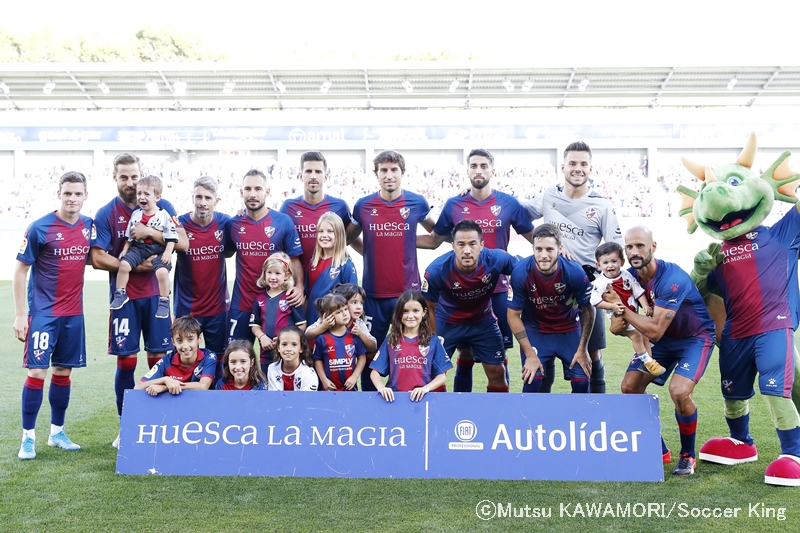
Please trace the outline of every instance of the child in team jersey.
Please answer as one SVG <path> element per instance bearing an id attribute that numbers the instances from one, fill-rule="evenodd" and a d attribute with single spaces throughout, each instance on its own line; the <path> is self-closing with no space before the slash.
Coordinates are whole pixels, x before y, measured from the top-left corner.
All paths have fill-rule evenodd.
<path id="1" fill-rule="evenodd" d="M 319 382 L 317 374 L 311 366 L 311 352 L 310 347 L 302 331 L 295 326 L 289 325 L 279 332 L 276 339 L 275 362 L 269 366 L 267 375 L 268 383 L 268 390 L 285 391 L 295 390 L 306 391 L 317 391 Z"/>
<path id="2" fill-rule="evenodd" d="M 293 324 L 304 329 L 306 321 L 300 308 L 290 306 L 286 298 L 286 291 L 294 285 L 291 263 L 291 259 L 285 252 L 278 252 L 269 256 L 263 265 L 261 275 L 257 281 L 258 286 L 267 290 L 263 293 L 259 294 L 254 302 L 249 324 L 254 335 L 259 340 L 260 348 L 260 365 L 264 375 L 273 359 L 273 350 L 275 346 L 275 337 L 278 331 L 289 324 Z"/>
<path id="3" fill-rule="evenodd" d="M 313 355 L 315 369 L 320 380 L 321 390 L 330 391 L 353 391 L 357 390 L 358 379 L 365 366 L 365 347 L 359 338 L 353 334 L 349 327 L 351 321 L 346 298 L 340 294 L 331 293 L 317 300 L 315 304 L 324 324 L 332 317 L 333 325 L 315 339 Z"/>
<path id="4" fill-rule="evenodd" d="M 636 279 L 626 270 L 621 270 L 624 263 L 623 249 L 617 242 L 607 242 L 600 245 L 595 252 L 596 264 L 601 273 L 592 283 L 592 292 L 590 296 L 590 304 L 604 310 L 608 314 L 623 313 L 626 306 L 637 313 L 640 306 L 646 310 L 647 316 L 652 316 L 653 310 L 646 298 L 645 292 Z M 639 359 L 641 363 L 638 368 L 642 372 L 654 376 L 658 376 L 664 373 L 666 369 L 653 359 L 649 340 L 629 324 L 625 335 L 631 340 L 634 351 L 634 359 Z M 608 291 L 614 291 L 619 297 L 622 303 L 613 304 L 603 300 L 603 294 Z"/>
<path id="5" fill-rule="evenodd" d="M 216 382 L 216 390 L 267 390 L 266 378 L 260 368 L 253 345 L 249 341 L 239 339 L 230 343 L 224 352 L 223 361 L 223 376 Z"/>
<path id="6" fill-rule="evenodd" d="M 110 307 L 113 311 L 120 309 L 129 301 L 126 290 L 131 271 L 153 255 L 152 263 L 158 283 L 160 296 L 155 318 L 169 318 L 169 306 L 171 257 L 178 238 L 175 221 L 164 209 L 159 208 L 157 204 L 161 197 L 163 185 L 159 177 L 149 176 L 140 179 L 137 184 L 137 195 L 138 207 L 131 215 L 125 235 L 127 239 L 122 250 L 116 280 L 116 289 Z M 131 229 L 140 222 L 152 229 L 161 232 L 164 244 L 148 239 L 139 241 L 131 237 Z"/>
<path id="7" fill-rule="evenodd" d="M 167 390 L 170 394 L 178 394 L 183 390 L 208 390 L 214 380 L 216 367 L 216 355 L 205 348 L 199 348 L 199 341 L 202 330 L 199 322 L 191 316 L 176 318 L 172 326 L 171 331 L 174 349 L 163 356 L 133 388 L 146 390 L 151 396 L 155 396 Z"/>
<path id="8" fill-rule="evenodd" d="M 313 304 L 319 298 L 331 292 L 337 284 L 348 283 L 358 283 L 357 274 L 354 265 L 348 256 L 346 250 L 346 238 L 344 226 L 340 217 L 336 213 L 328 212 L 321 216 L 317 224 L 317 233 L 315 249 L 305 275 L 305 291 L 308 302 L 313 302 L 306 308 L 306 317 L 308 324 L 314 323 L 319 317 Z"/>
<path id="9" fill-rule="evenodd" d="M 446 382 L 446 372 L 453 366 L 438 338 L 432 335 L 427 304 L 420 292 L 407 290 L 399 297 L 392 316 L 390 332 L 370 365 L 371 372 L 370 377 L 379 393 L 388 402 L 394 401 L 394 392 L 410 392 L 411 401 L 420 401 L 426 393 L 442 388 Z M 381 376 L 389 375 L 389 379 L 385 387 Z"/>
<path id="10" fill-rule="evenodd" d="M 353 334 L 359 338 L 367 351 L 367 362 L 371 360 L 371 356 L 377 351 L 377 343 L 375 338 L 370 334 L 369 327 L 362 318 L 363 314 L 363 305 L 366 297 L 365 292 L 362 287 L 354 283 L 347 283 L 334 286 L 332 293 L 340 294 L 346 298 L 351 321 L 348 326 Z M 322 334 L 334 325 L 334 316 L 330 314 L 324 322 L 320 318 L 307 328 L 305 334 L 310 344 L 314 342 L 318 335 Z"/>

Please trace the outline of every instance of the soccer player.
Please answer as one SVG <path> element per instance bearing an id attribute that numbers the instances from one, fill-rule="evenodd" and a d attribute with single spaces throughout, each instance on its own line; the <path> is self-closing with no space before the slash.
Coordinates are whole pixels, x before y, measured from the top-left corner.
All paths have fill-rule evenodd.
<path id="1" fill-rule="evenodd" d="M 590 303 L 591 285 L 584 270 L 575 262 L 559 254 L 562 243 L 560 230 L 552 224 L 546 223 L 537 227 L 533 233 L 533 256 L 524 259 L 514 268 L 511 278 L 513 300 L 508 307 L 508 321 L 513 333 L 519 344 L 522 363 L 523 392 L 540 392 L 545 363 L 556 356 L 569 366 L 564 372 L 570 380 L 573 393 L 588 393 L 588 380 L 592 372 L 592 362 L 587 352 L 587 345 L 596 312 Z"/>
<path id="2" fill-rule="evenodd" d="M 324 194 L 324 183 L 328 175 L 327 161 L 322 153 L 317 151 L 310 151 L 302 154 L 300 158 L 300 171 L 304 187 L 303 195 L 293 199 L 286 200 L 279 209 L 280 212 L 289 216 L 295 224 L 295 229 L 299 236 L 303 252 L 300 257 L 303 269 L 305 273 L 312 258 L 316 243 L 317 233 L 317 224 L 321 216 L 327 212 L 336 213 L 341 219 L 346 230 L 350 235 L 354 230 L 349 207 L 344 200 Z"/>
<path id="3" fill-rule="evenodd" d="M 526 211 L 515 197 L 493 189 L 492 180 L 495 174 L 493 155 L 486 149 L 473 149 L 467 157 L 468 175 L 471 186 L 468 194 L 450 198 L 445 204 L 433 231 L 428 235 L 418 236 L 417 247 L 434 249 L 453 236 L 454 225 L 465 219 L 472 219 L 481 226 L 483 245 L 491 249 L 508 250 L 511 228 L 530 242 L 533 228 Z M 503 340 L 505 349 L 510 349 L 513 345 L 507 321 L 508 279 L 506 275 L 501 275 L 496 285 L 492 299 L 492 305 Z M 468 346 L 462 346 L 459 351 L 453 388 L 457 392 L 468 392 L 472 390 L 472 368 L 474 360 Z"/>
<path id="4" fill-rule="evenodd" d="M 84 271 L 93 229 L 92 219 L 79 213 L 87 197 L 86 178 L 79 172 L 67 172 L 59 180 L 60 209 L 33 222 L 27 230 L 19 253 L 13 280 L 13 293 L 15 308 L 14 332 L 17 339 L 25 343 L 23 365 L 28 371 L 22 394 L 22 443 L 17 457 L 24 460 L 35 458 L 35 424 L 43 398 L 43 388 L 49 366 L 53 367 L 49 395 L 51 411 L 51 425 L 48 445 L 68 450 L 79 450 L 80 446 L 72 442 L 64 432 L 65 414 L 69 404 L 71 384 L 70 376 L 72 369 L 86 367 L 86 351 L 83 302 Z M 27 284 L 28 313 L 25 312 L 26 281 L 29 270 L 31 274 Z"/>
<path id="5" fill-rule="evenodd" d="M 564 250 L 589 271 L 594 271 L 595 260 L 594 253 L 603 240 L 616 242 L 622 246 L 622 237 L 614 208 L 609 200 L 590 190 L 588 179 L 592 171 L 592 151 L 586 143 L 578 141 L 566 147 L 561 168 L 565 178 L 563 185 L 551 187 L 524 204 L 532 221 L 542 217 L 545 222 L 554 224 L 562 233 Z M 590 382 L 590 393 L 605 393 L 605 374 L 601 351 L 605 346 L 605 324 L 603 311 L 596 308 L 596 316 L 588 347 L 592 363 L 592 374 Z M 554 368 L 546 367 L 545 380 L 542 385 L 542 391 L 549 391 L 555 374 Z"/>
<path id="6" fill-rule="evenodd" d="M 439 257 L 428 266 L 422 282 L 422 292 L 428 304 L 428 310 L 433 333 L 443 337 L 445 351 L 450 358 L 457 346 L 471 346 L 471 357 L 482 363 L 488 380 L 487 392 L 509 392 L 508 384 L 503 363 L 505 359 L 505 348 L 493 307 L 493 293 L 500 280 L 511 274 L 517 262 L 516 258 L 501 250 L 485 248 L 482 236 L 483 232 L 480 223 L 466 218 L 456 224 L 452 232 L 453 251 Z"/>
<path id="7" fill-rule="evenodd" d="M 420 280 L 416 250 L 417 225 L 421 225 L 430 233 L 436 223 L 429 215 L 431 207 L 423 196 L 402 189 L 402 181 L 405 171 L 405 159 L 400 153 L 386 149 L 373 159 L 374 169 L 380 190 L 357 201 L 353 213 L 354 232 L 347 236 L 351 242 L 363 232 L 363 246 L 364 264 L 362 282 L 367 298 L 364 304 L 365 320 L 379 347 L 383 343 L 390 325 L 397 298 L 406 290 L 420 290 Z M 375 391 L 374 385 L 369 377 L 362 374 L 362 391 Z M 367 364 L 372 359 L 368 355 Z"/>
<path id="8" fill-rule="evenodd" d="M 115 377 L 115 390 L 118 415 L 122 413 L 124 391 L 135 387 L 134 374 L 137 362 L 137 354 L 140 349 L 140 337 L 144 336 L 148 367 L 152 367 L 171 346 L 169 317 L 156 318 L 159 296 L 158 281 L 149 260 L 131 272 L 126 291 L 130 301 L 121 309 L 111 311 L 109 326 L 109 353 L 117 357 L 117 371 Z M 96 237 L 91 244 L 90 257 L 92 266 L 96 269 L 108 271 L 110 284 L 109 301 L 113 298 L 113 292 L 116 286 L 116 276 L 120 263 L 118 258 L 126 242 L 126 230 L 134 209 L 137 205 L 136 186 L 141 175 L 141 165 L 138 157 L 128 153 L 120 153 L 113 161 L 113 178 L 117 185 L 118 195 L 109 203 L 98 210 L 95 217 Z M 175 220 L 178 236 L 177 251 L 186 251 L 188 242 L 185 230 L 177 224 L 176 211 L 169 201 L 163 198 L 157 202 L 158 207 L 165 210 Z M 139 240 L 149 238 L 163 244 L 163 233 L 140 223 L 130 229 L 130 237 Z M 116 448 L 119 442 L 118 437 L 113 444 Z"/>
<path id="9" fill-rule="evenodd" d="M 219 201 L 217 180 L 204 175 L 194 182 L 194 210 L 179 217 L 179 222 L 186 230 L 189 245 L 187 251 L 178 253 L 174 282 L 174 312 L 176 317 L 191 315 L 200 322 L 205 347 L 217 355 L 217 379 L 222 377 L 222 355 L 226 346 L 229 299 L 226 264 L 223 244 L 225 229 L 230 217 L 214 210 Z"/>
<path id="10" fill-rule="evenodd" d="M 256 169 L 251 169 L 245 174 L 240 191 L 245 207 L 245 214 L 233 217 L 229 222 L 226 229 L 225 254 L 230 256 L 236 253 L 236 274 L 228 317 L 228 342 L 238 339 L 249 340 L 252 344 L 255 338 L 251 330 L 249 321 L 257 295 L 262 291 L 256 283 L 262 272 L 262 268 L 267 257 L 276 252 L 285 252 L 290 256 L 295 283 L 287 292 L 287 302 L 292 306 L 297 307 L 302 305 L 304 300 L 304 276 L 299 256 L 302 252 L 300 241 L 291 218 L 266 206 L 266 199 L 269 193 L 266 174 Z"/>
<path id="11" fill-rule="evenodd" d="M 693 389 L 704 373 L 715 343 L 715 327 L 703 299 L 688 274 L 675 264 L 656 259 L 654 255 L 657 245 L 650 230 L 638 225 L 625 233 L 625 251 L 631 267 L 629 271 L 644 289 L 650 303 L 654 308 L 652 318 L 637 313 L 625 306 L 621 319 L 612 318 L 612 333 L 623 333 L 629 323 L 652 342 L 652 357 L 668 370 L 657 377 L 637 371 L 641 363 L 637 358 L 632 361 L 623 379 L 621 389 L 624 394 L 644 394 L 649 383 L 664 385 L 671 372 L 675 371 L 669 385 L 669 392 L 674 404 L 681 442 L 680 458 L 672 474 L 689 475 L 695 473 L 695 445 L 697 418 L 697 407 L 692 398 Z M 662 452 L 665 462 L 669 462 L 670 454 L 662 440 Z M 608 297 L 619 299 L 615 292 L 610 292 Z"/>

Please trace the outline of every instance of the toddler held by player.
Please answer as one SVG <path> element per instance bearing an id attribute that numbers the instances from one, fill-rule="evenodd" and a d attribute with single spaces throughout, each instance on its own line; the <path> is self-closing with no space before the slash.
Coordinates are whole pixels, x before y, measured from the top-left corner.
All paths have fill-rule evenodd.
<path id="1" fill-rule="evenodd" d="M 249 324 L 254 335 L 259 340 L 260 348 L 260 363 L 262 371 L 266 376 L 268 367 L 272 361 L 276 333 L 289 324 L 305 327 L 306 321 L 300 308 L 290 306 L 287 300 L 286 293 L 294 284 L 290 258 L 285 252 L 278 252 L 269 256 L 262 266 L 262 273 L 257 282 L 258 286 L 267 290 L 263 293 L 259 294 L 254 302 Z"/>
<path id="2" fill-rule="evenodd" d="M 331 293 L 317 300 L 315 305 L 323 323 L 329 323 L 332 319 L 332 325 L 315 339 L 313 355 L 314 367 L 319 377 L 322 389 L 326 391 L 356 391 L 358 380 L 365 366 L 365 347 L 359 338 L 353 334 L 349 327 L 351 321 L 346 298 L 340 294 Z"/>
<path id="3" fill-rule="evenodd" d="M 268 390 L 283 391 L 317 391 L 319 382 L 317 374 L 311 366 L 311 351 L 308 342 L 299 328 L 289 325 L 280 330 L 276 338 L 275 361 L 268 367 Z"/>
<path id="4" fill-rule="evenodd" d="M 174 246 L 178 241 L 175 221 L 166 211 L 158 207 L 157 203 L 161 198 L 163 185 L 159 177 L 147 176 L 140 179 L 137 184 L 137 195 L 138 207 L 132 214 L 125 234 L 127 239 L 120 256 L 120 262 L 116 280 L 116 289 L 110 307 L 114 311 L 122 308 L 129 300 L 126 290 L 131 271 L 153 255 L 152 263 L 158 282 L 160 296 L 155 318 L 168 318 L 170 286 L 169 273 Z M 131 237 L 131 230 L 139 222 L 161 233 L 165 244 L 161 244 L 150 238 L 140 241 Z"/>
<path id="5" fill-rule="evenodd" d="M 253 346 L 249 341 L 239 339 L 230 343 L 224 352 L 223 361 L 223 377 L 216 382 L 216 390 L 267 390 L 266 379 L 259 366 Z"/>
<path id="6" fill-rule="evenodd" d="M 592 292 L 589 300 L 592 305 L 604 310 L 609 314 L 620 314 L 624 312 L 624 305 L 637 313 L 639 305 L 646 310 L 646 315 L 652 317 L 653 309 L 647 300 L 644 290 L 632 275 L 626 270 L 621 270 L 624 263 L 623 249 L 617 242 L 607 242 L 600 245 L 595 252 L 596 264 L 601 273 L 592 283 Z M 655 376 L 663 374 L 666 369 L 653 359 L 649 340 L 629 324 L 625 335 L 631 340 L 634 350 L 634 359 L 638 359 L 642 362 L 638 368 L 641 372 Z M 609 291 L 614 291 L 618 296 L 622 303 L 611 303 L 603 299 L 603 294 Z"/>
<path id="7" fill-rule="evenodd" d="M 390 332 L 370 365 L 371 372 L 370 377 L 377 390 L 386 401 L 390 402 L 394 401 L 394 391 L 409 392 L 411 401 L 420 401 L 426 393 L 437 390 L 446 384 L 446 372 L 453 366 L 438 338 L 432 335 L 429 319 L 427 303 L 420 292 L 407 290 L 399 297 L 392 316 Z M 387 375 L 389 379 L 385 386 L 381 377 Z"/>

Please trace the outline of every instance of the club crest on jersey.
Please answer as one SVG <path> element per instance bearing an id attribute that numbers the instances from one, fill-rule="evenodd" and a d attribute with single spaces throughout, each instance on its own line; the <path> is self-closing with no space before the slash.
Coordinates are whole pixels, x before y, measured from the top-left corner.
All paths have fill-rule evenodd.
<path id="1" fill-rule="evenodd" d="M 585 210 L 585 215 L 587 219 L 591 219 L 596 217 L 598 214 L 596 209 L 592 207 L 590 207 Z"/>
<path id="2" fill-rule="evenodd" d="M 86 228 L 83 228 L 82 230 L 82 234 L 84 238 L 88 241 L 90 238 L 90 230 Z"/>
<path id="3" fill-rule="evenodd" d="M 623 278 L 623 288 L 626 290 L 630 290 L 632 289 L 631 280 L 628 278 Z"/>
<path id="4" fill-rule="evenodd" d="M 750 240 L 755 240 L 758 235 L 758 232 L 750 232 L 746 234 L 745 237 Z"/>
<path id="5" fill-rule="evenodd" d="M 115 340 L 118 347 L 121 348 L 125 345 L 126 339 L 126 337 L 124 336 L 117 336 Z"/>
<path id="6" fill-rule="evenodd" d="M 491 212 L 494 216 L 498 216 L 502 209 L 502 206 L 498 205 L 493 205 L 495 206 L 491 206 L 490 209 Z"/>
<path id="7" fill-rule="evenodd" d="M 330 279 L 333 280 L 337 278 L 335 277 L 338 277 L 340 273 L 340 269 L 336 268 L 331 268 L 330 271 Z"/>
<path id="8" fill-rule="evenodd" d="M 410 213 L 410 209 L 406 207 L 402 207 L 404 208 L 400 208 L 399 212 L 401 217 L 404 219 L 407 219 Z"/>
<path id="9" fill-rule="evenodd" d="M 264 232 L 267 238 L 271 238 L 274 233 L 275 233 L 275 228 L 271 226 L 269 226 L 264 228 Z"/>
<path id="10" fill-rule="evenodd" d="M 419 352 L 421 356 L 426 357 L 429 352 L 430 348 L 429 344 L 428 346 L 420 346 L 419 348 Z"/>
<path id="11" fill-rule="evenodd" d="M 491 281 L 492 277 L 491 273 L 489 273 L 487 274 L 481 278 L 481 281 L 485 284 L 489 284 Z"/>
<path id="12" fill-rule="evenodd" d="M 353 357 L 355 353 L 355 345 L 353 344 L 346 344 L 345 347 L 345 351 L 347 356 L 349 357 Z"/>
<path id="13" fill-rule="evenodd" d="M 218 242 L 221 242 L 223 237 L 223 231 L 221 230 L 217 230 L 214 232 L 214 236 Z"/>
<path id="14" fill-rule="evenodd" d="M 21 244 L 19 252 L 19 254 L 24 254 L 27 248 L 28 240 L 27 238 L 23 238 Z"/>
<path id="15" fill-rule="evenodd" d="M 554 284 L 555 291 L 556 290 L 559 294 L 561 293 L 565 290 L 566 286 L 564 283 L 558 282 Z"/>
<path id="16" fill-rule="evenodd" d="M 283 299 L 279 301 L 279 308 L 281 312 L 285 312 L 288 310 L 289 306 L 286 300 Z"/>

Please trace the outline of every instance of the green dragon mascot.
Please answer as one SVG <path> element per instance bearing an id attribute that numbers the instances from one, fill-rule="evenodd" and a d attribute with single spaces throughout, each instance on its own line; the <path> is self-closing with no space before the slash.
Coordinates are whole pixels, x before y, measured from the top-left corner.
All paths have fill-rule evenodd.
<path id="1" fill-rule="evenodd" d="M 757 375 L 761 395 L 765 400 L 780 442 L 781 455 L 768 466 L 765 472 L 765 483 L 775 485 L 800 486 L 800 360 L 794 348 L 793 335 L 800 321 L 800 290 L 798 286 L 798 255 L 800 251 L 800 205 L 794 191 L 800 176 L 790 169 L 788 161 L 791 152 L 786 151 L 759 177 L 752 169 L 756 151 L 756 136 L 752 133 L 736 162 L 711 169 L 683 158 L 683 165 L 702 182 L 699 193 L 680 185 L 683 204 L 680 213 L 689 223 L 689 234 L 699 228 L 722 243 L 715 242 L 695 256 L 692 279 L 704 296 L 717 325 L 722 396 L 730 437 L 710 439 L 698 453 L 701 460 L 728 465 L 757 461 L 758 453 L 749 431 L 749 400 L 754 394 L 754 382 Z M 773 227 L 762 226 L 776 200 L 795 204 Z"/>

